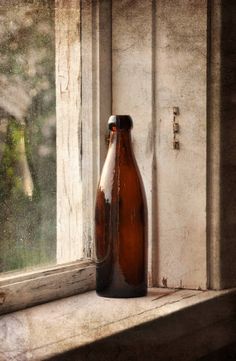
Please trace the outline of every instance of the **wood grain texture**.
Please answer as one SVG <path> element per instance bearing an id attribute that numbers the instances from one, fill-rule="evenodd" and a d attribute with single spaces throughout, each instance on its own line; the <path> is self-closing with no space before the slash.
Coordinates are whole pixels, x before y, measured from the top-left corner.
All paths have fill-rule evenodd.
<path id="1" fill-rule="evenodd" d="M 236 284 L 236 244 L 235 240 L 236 226 L 236 142 L 236 124 L 235 120 L 236 108 L 235 93 L 236 95 L 236 2 L 231 0 L 226 3 L 222 0 L 220 9 L 221 11 L 221 41 L 219 50 L 221 54 L 220 93 L 221 98 L 220 117 L 220 279 L 222 288 L 234 287 Z"/>
<path id="2" fill-rule="evenodd" d="M 128 0 L 117 1 L 113 0 L 112 5 L 112 111 L 116 114 L 130 114 L 134 120 L 133 140 L 134 150 L 144 183 L 148 202 L 149 219 L 149 280 L 150 284 L 174 287 L 199 288 L 205 289 L 207 285 L 206 212 L 206 104 L 207 92 L 206 88 L 207 76 L 207 2 L 203 0 L 194 2 L 184 1 L 133 1 L 131 6 Z M 180 151 L 173 150 L 173 133 L 172 126 L 174 105 L 180 108 L 178 119 L 180 126 Z"/>
<path id="3" fill-rule="evenodd" d="M 207 142 L 207 184 L 208 188 L 207 199 L 207 211 L 208 257 L 208 287 L 215 289 L 219 289 L 222 287 L 220 265 L 220 244 L 221 240 L 220 229 L 221 208 L 220 201 L 220 147 L 221 111 L 221 50 L 220 52 L 222 38 L 221 33 L 222 20 L 221 9 L 221 0 L 214 0 L 210 2 L 209 15 L 209 23 L 208 34 L 209 38 L 208 49 L 209 54 L 208 59 L 208 101 L 207 105 L 208 111 L 208 126 L 207 131 L 208 135 Z"/>
<path id="4" fill-rule="evenodd" d="M 82 133 L 82 172 L 83 194 L 83 234 L 84 258 L 93 256 L 94 232 L 94 210 L 96 190 L 100 174 L 106 151 L 105 135 L 107 127 L 107 122 L 108 118 L 111 113 L 111 3 L 107 1 L 87 1 L 82 1 L 81 14 L 81 50 L 82 86 L 82 108 L 81 117 L 83 126 Z"/>
<path id="5" fill-rule="evenodd" d="M 63 263 L 72 261 L 83 258 L 83 225 L 82 194 L 83 190 L 82 181 L 82 133 L 81 110 L 81 67 L 80 60 L 81 56 L 80 9 L 80 1 L 71 0 L 67 1 L 58 0 L 56 5 L 55 14 L 56 30 L 55 28 L 56 54 L 56 96 L 57 136 L 57 263 Z"/>
<path id="6" fill-rule="evenodd" d="M 79 263 L 69 264 L 59 267 L 60 266 L 30 272 L 23 274 L 18 273 L 14 274 L 11 273 L 3 275 L 0 279 L 0 314 L 6 313 L 25 308 L 34 305 L 69 296 L 84 292 L 95 288 L 95 266 L 90 262 L 81 262 Z"/>
<path id="7" fill-rule="evenodd" d="M 0 361 L 13 360 L 42 360 L 58 355 L 58 360 L 63 352 L 77 349 L 73 357 L 65 356 L 65 360 L 111 360 L 112 358 L 122 360 L 143 360 L 147 359 L 156 360 L 171 360 L 175 359 L 173 351 L 177 350 L 178 360 L 190 360 L 191 357 L 185 358 L 185 351 L 187 356 L 195 355 L 199 356 L 199 352 L 205 352 L 221 346 L 235 339 L 235 290 L 221 291 L 210 291 L 155 289 L 151 289 L 147 297 L 132 299 L 108 299 L 96 296 L 94 291 L 10 314 L 0 317 Z M 99 349 L 99 345 L 94 342 L 100 340 L 104 347 Z M 187 350 L 180 347 L 187 344 L 192 346 Z M 224 337 L 219 338 L 221 330 L 225 331 Z M 192 340 L 196 342 L 188 344 Z"/>
<path id="8" fill-rule="evenodd" d="M 171 287 L 198 288 L 206 289 L 207 285 L 206 208 L 206 160 L 207 114 L 206 110 L 207 94 L 207 0 L 188 1 L 160 0 L 157 4 L 155 17 L 157 26 L 155 47 L 156 57 L 156 105 L 157 139 L 156 143 L 157 163 L 158 215 L 157 222 L 158 226 L 158 283 Z M 180 128 L 179 134 L 177 136 L 180 143 L 180 150 L 173 150 L 173 107 L 179 107 L 179 114 L 177 118 Z"/>
<path id="9" fill-rule="evenodd" d="M 67 2 L 58 1 L 56 12 L 57 93 L 57 114 L 58 186 L 57 190 L 58 198 L 58 246 L 57 259 L 60 263 L 72 261 L 82 258 L 91 258 L 93 253 L 94 225 L 94 205 L 97 184 L 105 152 L 105 135 L 106 123 L 111 110 L 111 4 L 106 1 L 74 1 Z"/>
<path id="10" fill-rule="evenodd" d="M 153 238 L 153 194 L 153 166 L 154 150 L 153 113 L 153 104 L 152 73 L 153 69 L 152 56 L 152 1 L 133 1 L 131 7 L 129 1 L 125 0 L 113 0 L 112 5 L 112 114 L 128 114 L 133 118 L 134 126 L 132 132 L 132 138 L 134 151 L 144 184 L 147 199 L 148 209 L 148 223 L 149 245 L 148 257 L 149 263 L 148 267 L 149 271 L 149 284 L 152 284 L 152 256 L 154 243 L 156 242 L 156 234 Z"/>
<path id="11" fill-rule="evenodd" d="M 95 85 L 94 74 L 96 71 L 95 61 L 93 32 L 96 32 L 93 16 L 93 4 L 91 0 L 81 2 L 81 72 L 82 76 L 81 81 L 81 116 L 82 128 L 81 132 L 82 136 L 81 142 L 81 152 L 80 159 L 81 163 L 82 187 L 82 206 L 83 228 L 81 239 L 83 246 L 84 257 L 91 257 L 93 245 L 93 239 L 94 229 L 93 224 L 94 214 L 94 203 L 95 191 L 94 180 L 96 176 L 94 173 L 94 163 L 95 155 L 99 153 L 96 147 L 97 142 L 94 138 L 94 118 L 93 118 L 96 99 L 96 87 L 93 89 Z"/>
<path id="12" fill-rule="evenodd" d="M 93 234 L 94 202 L 97 183 L 100 171 L 100 166 L 105 154 L 105 132 L 107 119 L 111 111 L 111 40 L 111 4 L 105 1 L 56 0 L 55 5 L 56 74 L 57 147 L 57 266 L 44 271 L 26 272 L 15 275 L 3 274 L 0 279 L 0 314 L 22 308 L 38 303 L 46 302 L 51 299 L 63 297 L 95 287 L 94 270 L 93 266 L 91 272 L 72 264 L 64 264 L 80 259 L 91 259 L 93 252 Z"/>

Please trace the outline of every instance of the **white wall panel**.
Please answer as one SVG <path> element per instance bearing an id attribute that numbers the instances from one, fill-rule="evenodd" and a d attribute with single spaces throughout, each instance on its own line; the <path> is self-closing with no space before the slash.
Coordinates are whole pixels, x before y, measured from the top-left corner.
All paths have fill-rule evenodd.
<path id="1" fill-rule="evenodd" d="M 206 288 L 207 280 L 206 213 L 206 142 L 207 50 L 207 0 L 188 1 L 160 0 L 156 2 L 146 1 L 113 0 L 112 37 L 112 94 L 113 105 L 112 110 L 114 114 L 130 114 L 134 120 L 133 140 L 135 152 L 144 182 L 148 201 L 149 215 L 149 269 L 154 271 L 153 283 L 170 287 Z M 172 144 L 173 138 L 172 123 L 174 106 L 179 107 L 180 113 L 177 119 L 180 125 L 179 141 L 180 149 L 174 150 Z"/>

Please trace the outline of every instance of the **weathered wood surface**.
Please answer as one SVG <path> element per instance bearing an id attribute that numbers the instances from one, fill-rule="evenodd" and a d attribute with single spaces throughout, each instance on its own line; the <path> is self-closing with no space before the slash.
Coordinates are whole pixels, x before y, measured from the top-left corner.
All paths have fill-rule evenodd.
<path id="1" fill-rule="evenodd" d="M 207 289 L 207 253 L 206 230 L 206 180 L 207 114 L 206 110 L 207 94 L 207 1 L 203 0 L 189 1 L 159 0 L 157 4 L 156 15 L 156 37 L 155 48 L 156 56 L 155 77 L 157 134 L 156 150 L 157 154 L 158 224 L 158 284 L 164 283 L 170 287 L 198 288 Z M 180 150 L 173 150 L 173 107 L 179 107 L 179 114 L 176 118 L 179 124 L 180 130 L 177 136 L 180 143 Z"/>
<path id="2" fill-rule="evenodd" d="M 57 0 L 55 10 L 55 30 L 56 52 L 56 91 L 57 143 L 57 262 L 60 263 L 68 262 L 83 258 L 83 223 L 82 194 L 83 190 L 82 179 L 82 133 L 81 110 L 81 53 L 80 4 L 80 0 L 70 0 L 66 2 L 62 0 Z"/>
<path id="3" fill-rule="evenodd" d="M 111 110 L 111 4 L 106 1 L 79 1 L 71 0 L 67 2 L 59 0 L 56 3 L 56 53 L 57 109 L 57 191 L 58 236 L 57 257 L 58 263 L 73 261 L 82 258 L 91 258 L 93 253 L 94 217 L 94 208 L 96 188 L 105 154 L 105 139 L 106 123 Z"/>
<path id="4" fill-rule="evenodd" d="M 107 119 L 111 111 L 111 43 L 107 40 L 111 35 L 111 4 L 105 1 L 81 1 L 73 0 L 67 1 L 57 0 L 55 6 L 56 72 L 57 120 L 57 261 L 58 265 L 45 271 L 25 272 L 20 275 L 3 274 L 0 279 L 0 314 L 36 304 L 82 292 L 95 287 L 95 279 L 94 266 L 63 264 L 84 258 L 91 258 L 93 247 L 93 227 L 95 191 L 100 170 L 100 166 L 105 153 L 105 133 Z M 5 136 L 6 123 L 2 118 L 0 126 L 1 137 Z"/>
<path id="5" fill-rule="evenodd" d="M 81 62 L 82 76 L 81 80 L 82 94 L 81 102 L 82 135 L 82 153 L 81 160 L 82 164 L 83 210 L 83 232 L 84 258 L 93 256 L 94 226 L 94 212 L 95 198 L 97 185 L 106 151 L 105 135 L 107 127 L 107 120 L 111 113 L 111 3 L 108 1 L 86 1 L 81 1 Z"/>
<path id="6" fill-rule="evenodd" d="M 236 124 L 235 120 L 236 108 L 236 102 L 235 98 L 236 90 L 236 1 L 231 1 L 227 2 L 221 1 L 220 4 L 221 19 L 219 19 L 221 28 L 219 36 L 221 40 L 220 47 L 220 83 L 220 100 L 221 104 L 220 111 L 220 150 L 218 147 L 217 152 L 220 152 L 220 178 L 219 182 L 220 212 L 220 233 L 218 237 L 220 256 L 220 288 L 236 287 L 236 244 L 235 240 L 236 228 L 236 144 Z"/>
<path id="7" fill-rule="evenodd" d="M 50 267 L 45 270 L 40 270 L 24 273 L 26 274 L 15 273 L 3 274 L 0 278 L 0 314 L 22 309 L 38 304 L 61 298 L 81 293 L 95 288 L 95 267 L 93 263 L 84 261 L 85 262 L 74 263 L 61 266 Z"/>
<path id="8" fill-rule="evenodd" d="M 220 260 L 221 239 L 220 232 L 220 177 L 220 145 L 221 111 L 221 50 L 220 52 L 222 38 L 221 33 L 222 16 L 221 13 L 221 0 L 212 0 L 210 3 L 210 22 L 211 26 L 208 30 L 209 34 L 209 46 L 208 50 L 209 54 L 208 75 L 208 126 L 207 130 L 208 134 L 207 143 L 208 141 L 207 152 L 207 184 L 208 188 L 207 199 L 207 213 L 208 255 L 208 285 L 210 288 L 219 289 L 222 287 L 221 281 Z"/>
<path id="9" fill-rule="evenodd" d="M 235 311 L 235 290 L 227 291 L 211 291 L 151 289 L 147 297 L 132 299 L 109 299 L 96 296 L 94 291 L 10 314 L 0 317 L 0 361 L 14 360 L 42 360 L 69 350 L 78 348 L 78 354 L 73 357 L 63 358 L 67 360 L 111 360 L 111 354 L 119 360 L 145 360 L 144 355 L 148 355 L 151 360 L 173 360 L 173 353 L 171 359 L 171 351 L 185 342 L 195 338 L 196 344 L 189 344 L 189 357 L 193 354 L 199 356 L 199 352 L 208 352 L 214 348 L 221 347 L 236 338 Z M 103 353 L 93 343 L 102 339 Z M 80 347 L 90 344 L 86 352 L 80 354 Z M 200 337 L 202 347 L 199 348 L 197 333 Z M 183 355 L 178 360 L 191 360 Z M 221 331 L 225 334 L 220 338 Z"/>
<path id="10" fill-rule="evenodd" d="M 82 130 L 81 132 L 82 138 L 80 159 L 82 171 L 82 205 L 83 231 L 80 240 L 83 243 L 84 257 L 91 257 L 93 242 L 94 197 L 95 193 L 94 178 L 95 178 L 94 159 L 93 151 L 96 155 L 100 153 L 96 147 L 97 143 L 94 135 L 96 127 L 94 125 L 94 108 L 96 100 L 96 83 L 94 79 L 94 72 L 96 71 L 95 62 L 93 31 L 96 33 L 95 26 L 95 22 L 93 18 L 93 4 L 91 0 L 81 2 L 81 57 L 80 61 L 81 65 L 81 114 Z"/>
<path id="11" fill-rule="evenodd" d="M 129 1 L 121 0 L 114 0 L 112 3 L 112 114 L 128 114 L 133 118 L 134 126 L 132 132 L 133 145 L 135 154 L 144 184 L 147 199 L 148 211 L 148 223 L 149 245 L 148 257 L 149 261 L 149 283 L 152 284 L 152 263 L 153 247 L 155 247 L 157 234 L 153 232 L 153 227 L 157 222 L 152 219 L 156 212 L 153 202 L 156 186 L 153 180 L 153 171 L 155 167 L 155 127 L 153 115 L 153 93 L 152 84 L 153 72 L 152 45 L 152 1 L 133 1 L 131 7 Z"/>
<path id="12" fill-rule="evenodd" d="M 207 61 L 207 2 L 203 0 L 193 2 L 185 1 L 133 1 L 131 7 L 129 1 L 112 0 L 112 112 L 118 114 L 130 114 L 134 120 L 133 140 L 135 153 L 144 182 L 147 198 L 149 214 L 149 283 L 173 287 L 200 288 L 205 289 L 207 285 L 206 198 L 206 133 Z M 173 150 L 173 131 L 172 126 L 174 105 L 180 108 L 178 119 L 180 126 L 179 140 L 180 150 Z"/>

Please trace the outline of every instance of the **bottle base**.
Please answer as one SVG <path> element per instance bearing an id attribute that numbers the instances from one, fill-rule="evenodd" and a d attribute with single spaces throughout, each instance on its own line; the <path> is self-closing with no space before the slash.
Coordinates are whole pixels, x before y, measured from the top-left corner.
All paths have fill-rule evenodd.
<path id="1" fill-rule="evenodd" d="M 117 289 L 118 290 L 110 289 L 100 290 L 96 289 L 96 292 L 98 296 L 108 298 L 134 298 L 143 297 L 147 295 L 147 287 L 140 289 L 127 290 Z"/>

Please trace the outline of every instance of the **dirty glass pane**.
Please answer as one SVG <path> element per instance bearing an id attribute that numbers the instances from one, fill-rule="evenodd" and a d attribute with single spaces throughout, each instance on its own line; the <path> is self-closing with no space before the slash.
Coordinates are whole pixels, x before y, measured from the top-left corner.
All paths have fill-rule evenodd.
<path id="1" fill-rule="evenodd" d="M 54 263 L 56 259 L 56 130 L 55 107 L 55 55 L 54 22 L 54 1 L 48 0 L 30 0 L 6 1 L 0 0 L 0 272 L 21 269 L 38 265 Z"/>

